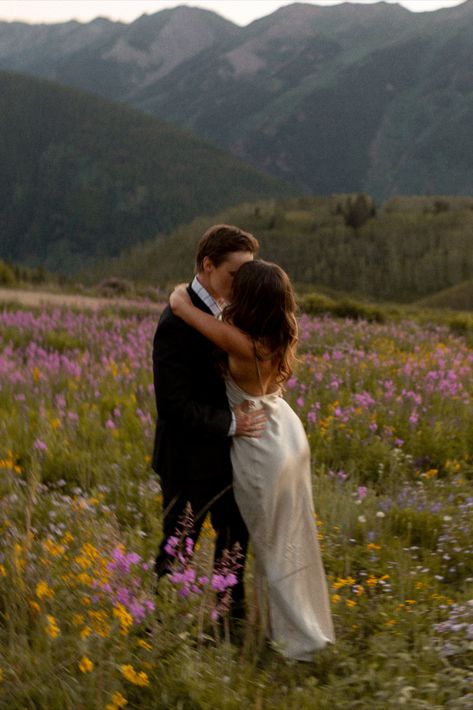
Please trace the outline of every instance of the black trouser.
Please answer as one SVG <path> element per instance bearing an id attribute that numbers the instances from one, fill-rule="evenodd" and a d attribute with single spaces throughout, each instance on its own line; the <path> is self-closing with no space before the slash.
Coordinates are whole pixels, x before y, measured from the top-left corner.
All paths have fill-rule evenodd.
<path id="1" fill-rule="evenodd" d="M 237 571 L 238 582 L 232 589 L 232 598 L 231 617 L 236 618 L 243 618 L 245 613 L 244 604 L 244 589 L 243 580 L 244 566 L 248 544 L 248 532 L 235 501 L 232 484 L 228 484 L 222 488 L 221 481 L 186 481 L 180 489 L 162 481 L 163 503 L 163 537 L 157 557 L 155 569 L 159 578 L 167 574 L 173 559 L 165 552 L 164 548 L 169 537 L 175 535 L 179 527 L 179 521 L 185 513 L 187 504 L 190 504 L 194 518 L 193 527 L 187 536 L 192 538 L 195 544 L 198 538 L 207 513 L 210 513 L 211 523 L 216 533 L 216 540 L 214 561 L 218 562 L 224 550 L 231 550 L 235 544 L 239 544 L 242 555 L 239 561 L 242 566 Z"/>

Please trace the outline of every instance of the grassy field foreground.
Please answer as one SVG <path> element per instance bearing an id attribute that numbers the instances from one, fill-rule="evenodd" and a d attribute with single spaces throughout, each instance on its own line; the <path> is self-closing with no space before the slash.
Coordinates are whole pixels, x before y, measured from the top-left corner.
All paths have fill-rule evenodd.
<path id="1" fill-rule="evenodd" d="M 71 310 L 49 307 L 30 310 L 12 305 L 0 313 L 0 708 L 40 710 L 250 708 L 449 708 L 473 708 L 473 417 L 473 352 L 462 338 L 439 326 L 422 326 L 410 321 L 382 324 L 301 316 L 301 360 L 285 394 L 304 422 L 312 447 L 314 495 L 318 529 L 330 586 L 337 641 L 308 664 L 286 662 L 264 645 L 257 628 L 249 624 L 242 647 L 225 643 L 211 622 L 215 601 L 210 582 L 212 533 L 208 526 L 194 558 L 196 590 L 172 583 L 156 598 L 152 564 L 160 534 L 160 488 L 149 464 L 155 418 L 150 353 L 157 314 Z M 246 584 L 251 598 L 251 559 Z"/>

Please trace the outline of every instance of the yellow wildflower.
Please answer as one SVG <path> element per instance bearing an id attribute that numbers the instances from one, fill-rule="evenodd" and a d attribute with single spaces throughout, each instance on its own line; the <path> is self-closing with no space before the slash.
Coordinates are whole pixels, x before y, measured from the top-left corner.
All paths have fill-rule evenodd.
<path id="1" fill-rule="evenodd" d="M 51 420 L 51 426 L 53 429 L 57 429 L 61 427 L 61 422 L 59 418 L 56 418 Z"/>
<path id="2" fill-rule="evenodd" d="M 13 550 L 14 554 L 14 562 L 15 568 L 19 571 L 23 570 L 26 564 L 26 560 L 24 556 L 24 551 L 20 543 L 15 543 Z"/>
<path id="3" fill-rule="evenodd" d="M 369 550 L 376 551 L 381 549 L 381 546 L 377 544 L 373 543 L 368 543 L 367 545 L 367 549 Z"/>
<path id="4" fill-rule="evenodd" d="M 95 560 L 99 557 L 100 557 L 100 553 L 99 552 L 93 545 L 89 543 L 85 543 L 82 547 L 82 551 L 85 556 L 94 561 Z"/>
<path id="5" fill-rule="evenodd" d="M 84 622 L 84 617 L 82 614 L 75 613 L 72 617 L 72 621 L 73 625 L 78 626 L 82 625 Z"/>
<path id="6" fill-rule="evenodd" d="M 357 602 L 354 600 L 349 599 L 345 601 L 347 607 L 351 608 L 355 606 L 356 606 Z"/>
<path id="7" fill-rule="evenodd" d="M 6 570 L 4 565 L 2 564 L 0 564 L 0 576 L 6 576 Z"/>
<path id="8" fill-rule="evenodd" d="M 123 605 L 118 603 L 114 609 L 113 614 L 119 621 L 122 635 L 126 635 L 133 622 L 133 618 Z"/>
<path id="9" fill-rule="evenodd" d="M 80 583 L 89 586 L 92 584 L 92 577 L 88 574 L 84 572 L 80 574 L 79 574 L 77 578 Z"/>
<path id="10" fill-rule="evenodd" d="M 88 673 L 92 671 L 94 667 L 93 663 L 88 657 L 84 656 L 81 660 L 79 664 L 79 668 L 82 673 Z"/>
<path id="11" fill-rule="evenodd" d="M 41 609 L 39 605 L 36 601 L 30 600 L 29 603 L 31 609 L 37 613 L 39 613 Z"/>
<path id="12" fill-rule="evenodd" d="M 143 639 L 139 639 L 138 641 L 138 645 L 142 648 L 146 650 L 152 650 L 152 645 L 147 642 Z"/>
<path id="13" fill-rule="evenodd" d="M 51 589 L 46 581 L 42 580 L 42 581 L 38 582 L 36 586 L 36 595 L 40 600 L 44 598 L 52 598 L 54 595 L 54 591 Z"/>
<path id="14" fill-rule="evenodd" d="M 135 685 L 142 687 L 149 685 L 149 680 L 147 674 L 143 672 L 136 672 L 132 665 L 123 665 L 119 668 L 122 674 L 127 680 Z"/>
<path id="15" fill-rule="evenodd" d="M 333 594 L 331 598 L 332 602 L 335 604 L 341 601 L 341 596 L 337 594 Z"/>
<path id="16" fill-rule="evenodd" d="M 91 560 L 88 558 L 82 555 L 77 555 L 79 556 L 75 557 L 74 562 L 82 569 L 87 569 L 91 564 Z"/>
<path id="17" fill-rule="evenodd" d="M 127 699 L 120 693 L 119 692 L 115 692 L 112 697 L 113 705 L 114 703 L 115 707 L 120 708 L 125 707 L 128 703 Z"/>
<path id="18" fill-rule="evenodd" d="M 88 638 L 91 635 L 92 631 L 92 630 L 89 626 L 85 626 L 81 629 L 80 634 L 81 638 L 86 639 L 84 638 Z"/>
<path id="19" fill-rule="evenodd" d="M 89 616 L 94 622 L 94 630 L 100 637 L 105 638 L 109 636 L 111 628 L 107 621 L 107 613 L 104 611 L 89 611 Z"/>
<path id="20" fill-rule="evenodd" d="M 425 477 L 430 478 L 432 478 L 436 476 L 438 472 L 438 469 L 429 469 L 429 470 L 425 472 Z"/>
<path id="21" fill-rule="evenodd" d="M 56 621 L 55 617 L 51 615 L 47 615 L 47 619 L 48 623 L 47 631 L 48 635 L 52 638 L 56 638 L 60 633 L 60 630 L 56 622 Z"/>
<path id="22" fill-rule="evenodd" d="M 47 552 L 54 557 L 62 555 L 65 551 L 65 547 L 56 543 L 49 538 L 42 543 L 43 549 Z"/>

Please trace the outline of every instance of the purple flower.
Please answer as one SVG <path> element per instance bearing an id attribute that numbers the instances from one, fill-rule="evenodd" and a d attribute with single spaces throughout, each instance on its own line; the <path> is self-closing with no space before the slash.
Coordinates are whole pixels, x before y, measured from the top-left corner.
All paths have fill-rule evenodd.
<path id="1" fill-rule="evenodd" d="M 175 536 L 170 536 L 167 541 L 165 545 L 164 549 L 167 554 L 171 556 L 176 556 L 176 548 L 178 547 L 179 543 L 179 539 Z"/>
<path id="2" fill-rule="evenodd" d="M 144 605 L 135 600 L 130 603 L 128 609 L 133 618 L 136 623 L 138 623 L 144 619 L 146 615 L 146 613 Z"/>
<path id="3" fill-rule="evenodd" d="M 123 587 L 119 587 L 116 592 L 116 600 L 124 606 L 128 606 L 130 597 L 129 591 L 127 588 Z"/>
<path id="4" fill-rule="evenodd" d="M 177 571 L 173 573 L 169 576 L 170 581 L 176 584 L 187 584 L 195 581 L 196 573 L 194 569 L 188 567 L 181 571 Z"/>
<path id="5" fill-rule="evenodd" d="M 231 572 L 227 574 L 222 574 L 214 573 L 212 577 L 211 585 L 214 590 L 221 593 L 226 591 L 228 588 L 236 585 L 238 581 L 237 576 Z"/>
<path id="6" fill-rule="evenodd" d="M 368 492 L 368 490 L 366 486 L 359 486 L 357 490 L 357 495 L 359 500 L 363 500 L 366 496 Z"/>

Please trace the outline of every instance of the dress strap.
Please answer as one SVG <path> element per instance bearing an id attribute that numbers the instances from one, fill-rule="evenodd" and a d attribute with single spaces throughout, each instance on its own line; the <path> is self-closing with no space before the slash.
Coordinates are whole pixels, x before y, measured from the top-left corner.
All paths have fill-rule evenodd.
<path id="1" fill-rule="evenodd" d="M 259 359 L 255 341 L 253 338 L 253 346 L 255 358 L 255 363 L 257 376 L 262 396 L 263 394 L 264 396 L 265 392 L 262 382 L 261 373 L 259 363 Z"/>

